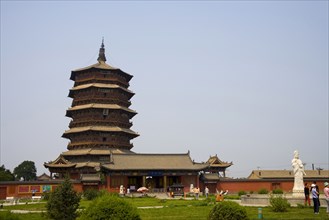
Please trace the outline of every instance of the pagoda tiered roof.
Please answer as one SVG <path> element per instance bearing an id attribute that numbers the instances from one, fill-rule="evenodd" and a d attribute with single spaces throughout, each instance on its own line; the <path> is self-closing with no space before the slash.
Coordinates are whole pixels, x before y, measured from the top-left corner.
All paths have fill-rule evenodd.
<path id="1" fill-rule="evenodd" d="M 71 75 L 70 79 L 73 80 L 75 80 L 75 74 L 82 71 L 94 69 L 105 70 L 112 70 L 117 71 L 124 75 L 128 81 L 133 77 L 133 76 L 125 72 L 118 68 L 111 66 L 104 62 L 99 62 L 92 65 L 82 68 L 81 68 L 71 71 Z"/>
<path id="2" fill-rule="evenodd" d="M 70 111 L 80 110 L 85 109 L 95 108 L 104 109 L 114 109 L 123 110 L 133 114 L 134 115 L 138 114 L 137 113 L 137 112 L 133 110 L 126 107 L 121 106 L 116 104 L 103 104 L 93 103 L 91 104 L 79 105 L 72 107 L 67 110 L 67 112 L 66 116 L 70 117 Z"/>
<path id="3" fill-rule="evenodd" d="M 76 149 L 67 151 L 62 153 L 63 156 L 70 156 L 87 155 L 105 155 L 118 154 L 135 153 L 133 152 L 128 150 L 118 149 L 95 149 L 90 148 L 86 149 Z"/>
<path id="4" fill-rule="evenodd" d="M 63 137 L 67 137 L 68 134 L 75 133 L 83 132 L 88 131 L 95 131 L 112 132 L 122 132 L 130 134 L 136 137 L 140 135 L 139 134 L 135 132 L 130 129 L 123 128 L 115 126 L 116 127 L 106 126 L 86 126 L 84 127 L 78 127 L 72 128 L 64 132 L 65 133 L 61 136 Z"/>
<path id="5" fill-rule="evenodd" d="M 90 84 L 85 84 L 73 87 L 70 91 L 69 98 L 72 91 L 80 90 L 92 87 L 101 88 L 116 89 L 120 89 L 124 91 L 133 95 L 135 93 L 130 90 L 121 86 L 114 84 L 95 83 L 88 83 Z"/>

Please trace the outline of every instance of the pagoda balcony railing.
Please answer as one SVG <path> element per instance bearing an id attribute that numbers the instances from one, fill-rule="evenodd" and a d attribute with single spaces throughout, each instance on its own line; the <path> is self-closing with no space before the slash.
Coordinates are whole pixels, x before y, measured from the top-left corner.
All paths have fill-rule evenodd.
<path id="1" fill-rule="evenodd" d="M 90 126 L 98 126 L 96 125 L 103 126 L 116 126 L 124 128 L 129 128 L 133 126 L 133 123 L 131 122 L 127 122 L 116 120 L 117 121 L 100 120 L 96 120 L 92 118 L 84 120 L 72 120 L 69 124 L 69 128 L 77 127 Z"/>
<path id="2" fill-rule="evenodd" d="M 128 107 L 131 105 L 131 101 L 130 100 L 126 100 L 124 101 L 120 99 L 113 99 L 95 98 L 75 98 L 72 103 L 72 107 L 79 105 L 89 104 L 93 103 L 106 104 L 117 104 L 121 106 Z"/>
<path id="3" fill-rule="evenodd" d="M 83 78 L 75 80 L 75 86 L 86 84 L 93 83 L 97 83 L 114 84 L 118 84 L 118 83 L 125 88 L 127 88 L 129 87 L 129 83 L 123 80 L 113 77 L 99 78 L 93 77 L 89 77 L 87 78 Z"/>
<path id="4" fill-rule="evenodd" d="M 120 148 L 129 149 L 133 148 L 133 144 L 131 143 L 127 144 L 123 144 L 123 143 L 118 141 L 114 142 L 107 142 L 97 141 L 99 142 L 93 141 L 83 141 L 79 142 L 69 142 L 67 149 L 70 150 L 77 149 L 75 150 L 81 149 L 92 148 L 103 149 L 116 148 Z"/>

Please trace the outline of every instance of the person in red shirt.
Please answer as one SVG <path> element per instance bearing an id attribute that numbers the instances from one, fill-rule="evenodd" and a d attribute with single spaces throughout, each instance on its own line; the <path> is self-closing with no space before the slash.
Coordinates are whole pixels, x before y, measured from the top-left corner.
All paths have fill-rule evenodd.
<path id="1" fill-rule="evenodd" d="M 305 199 L 304 204 L 306 207 L 307 203 L 310 207 L 311 206 L 310 199 L 310 190 L 308 186 L 308 183 L 305 183 L 304 187 L 304 191 Z"/>

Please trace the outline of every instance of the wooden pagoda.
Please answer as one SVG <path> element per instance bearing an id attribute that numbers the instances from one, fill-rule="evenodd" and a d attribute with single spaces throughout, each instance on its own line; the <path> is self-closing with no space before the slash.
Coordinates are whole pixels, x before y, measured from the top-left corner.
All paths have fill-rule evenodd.
<path id="1" fill-rule="evenodd" d="M 68 173 L 72 179 L 83 179 L 82 174 L 94 174 L 98 173 L 103 162 L 110 161 L 111 154 L 131 154 L 133 146 L 131 140 L 139 135 L 131 129 L 132 125 L 131 119 L 138 113 L 128 107 L 131 105 L 130 99 L 133 97 L 134 93 L 128 89 L 129 83 L 133 76 L 117 68 L 110 66 L 106 62 L 104 42 L 102 42 L 97 63 L 90 66 L 72 71 L 70 79 L 74 81 L 74 86 L 70 90 L 68 96 L 73 99 L 71 107 L 67 110 L 66 115 L 72 119 L 69 125 L 69 130 L 65 131 L 62 137 L 67 138 L 69 142 L 67 147 L 68 151 L 64 152 L 55 160 L 44 164 L 45 167 L 49 169 L 51 176 L 55 173 L 58 178 L 61 178 Z"/>

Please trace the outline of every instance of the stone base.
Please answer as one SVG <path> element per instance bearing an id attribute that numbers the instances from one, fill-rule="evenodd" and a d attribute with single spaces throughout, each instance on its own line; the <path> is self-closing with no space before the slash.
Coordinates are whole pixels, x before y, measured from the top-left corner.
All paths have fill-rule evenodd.
<path id="1" fill-rule="evenodd" d="M 292 195 L 292 197 L 297 198 L 304 198 L 305 197 L 304 194 L 304 190 L 293 190 Z"/>
<path id="2" fill-rule="evenodd" d="M 269 206 L 270 204 L 269 199 L 270 201 L 270 195 L 256 194 L 252 194 L 250 195 L 242 195 L 241 198 L 241 205 L 252 206 Z M 285 194 L 281 196 L 284 196 L 292 206 L 297 206 L 297 204 L 305 205 L 304 204 L 304 196 L 302 197 L 295 197 L 291 195 L 293 194 Z M 323 193 L 322 195 L 321 193 L 320 198 L 321 207 L 326 207 L 327 205 L 327 201 L 326 203 Z"/>

